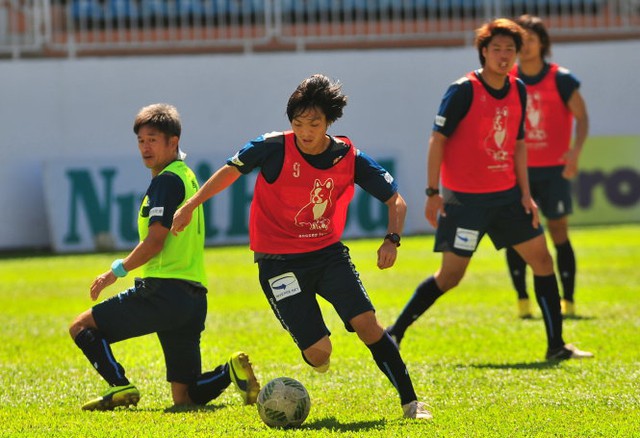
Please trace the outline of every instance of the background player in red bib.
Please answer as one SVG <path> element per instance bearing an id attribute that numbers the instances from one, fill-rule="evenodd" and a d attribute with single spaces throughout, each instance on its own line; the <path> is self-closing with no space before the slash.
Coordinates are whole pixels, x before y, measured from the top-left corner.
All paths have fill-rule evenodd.
<path id="1" fill-rule="evenodd" d="M 537 207 L 530 194 L 527 173 L 526 151 L 523 126 L 526 98 L 524 83 L 508 74 L 522 45 L 524 30 L 511 20 L 497 19 L 476 30 L 476 44 L 482 68 L 468 74 L 450 86 L 444 97 L 434 123 L 428 154 L 425 217 L 436 228 L 435 251 L 443 253 L 440 270 L 420 284 L 389 332 L 400 343 L 408 327 L 447 291 L 455 287 L 462 279 L 473 254 L 485 233 L 489 235 L 497 249 L 512 246 L 531 267 L 534 273 L 535 293 L 543 315 L 547 338 L 546 359 L 551 360 L 592 357 L 591 353 L 582 351 L 563 341 L 559 293 L 553 265 L 539 221 Z"/>
<path id="2" fill-rule="evenodd" d="M 547 221 L 547 228 L 556 249 L 556 264 L 563 290 L 561 305 L 562 313 L 566 316 L 575 316 L 574 294 L 576 271 L 576 262 L 568 231 L 568 217 L 572 212 L 572 203 L 570 179 L 577 175 L 579 157 L 588 134 L 589 124 L 586 105 L 579 90 L 580 82 L 566 69 L 545 60 L 550 54 L 550 38 L 541 18 L 523 14 L 517 21 L 527 32 L 518 58 L 520 63 L 511 71 L 525 83 L 527 90 L 527 105 L 525 127 L 525 143 L 527 147 L 528 174 L 532 195 Z M 513 248 L 509 247 L 506 252 L 509 271 L 518 295 L 518 311 L 521 318 L 531 318 L 530 302 L 526 288 L 526 263 Z M 575 119 L 575 127 L 572 148 L 570 143 Z"/>
<path id="3" fill-rule="evenodd" d="M 346 222 L 346 213 L 356 184 L 388 206 L 388 231 L 378 251 L 377 265 L 381 269 L 390 268 L 395 262 L 406 212 L 406 205 L 392 176 L 370 157 L 355 148 L 347 137 L 327 135 L 328 127 L 341 116 L 348 99 L 341 93 L 341 86 L 322 75 L 314 75 L 302 81 L 288 100 L 287 111 L 292 131 L 267 133 L 253 140 L 227 161 L 175 215 L 172 230 L 179 233 L 190 221 L 192 212 L 197 206 L 229 186 L 241 176 L 259 167 L 250 214 L 250 245 L 258 265 L 261 286 L 276 316 L 301 350 L 303 359 L 317 371 L 324 372 L 328 369 L 332 347 L 316 294 L 321 296 L 333 305 L 349 331 L 354 331 L 370 350 L 377 365 L 397 389 L 405 418 L 432 419 L 424 403 L 418 401 L 410 378 L 397 346 L 378 322 L 374 309 L 350 257 L 348 248 L 340 241 Z"/>

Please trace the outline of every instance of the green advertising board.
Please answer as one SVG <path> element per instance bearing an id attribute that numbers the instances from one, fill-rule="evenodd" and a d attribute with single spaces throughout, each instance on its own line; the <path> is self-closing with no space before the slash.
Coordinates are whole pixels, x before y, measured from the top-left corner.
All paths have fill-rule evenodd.
<path id="1" fill-rule="evenodd" d="M 571 224 L 582 225 L 640 222 L 640 136 L 624 137 L 612 136 L 610 137 L 593 137 L 588 139 L 581 155 L 579 166 L 579 174 L 573 182 L 574 196 L 574 212 L 570 219 Z"/>

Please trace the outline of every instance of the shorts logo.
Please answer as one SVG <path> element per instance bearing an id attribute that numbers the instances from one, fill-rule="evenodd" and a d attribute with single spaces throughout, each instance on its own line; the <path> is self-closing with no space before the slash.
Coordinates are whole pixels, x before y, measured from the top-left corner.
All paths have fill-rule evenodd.
<path id="1" fill-rule="evenodd" d="M 293 272 L 289 272 L 269 279 L 269 284 L 276 301 L 279 301 L 286 298 L 301 292 L 301 290 L 298 281 Z"/>
<path id="2" fill-rule="evenodd" d="M 155 207 L 150 210 L 149 217 L 162 217 L 164 212 L 164 207 Z"/>
<path id="3" fill-rule="evenodd" d="M 455 238 L 454 244 L 454 248 L 470 251 L 474 251 L 478 243 L 479 232 L 475 230 L 471 230 L 462 228 L 457 228 Z"/>

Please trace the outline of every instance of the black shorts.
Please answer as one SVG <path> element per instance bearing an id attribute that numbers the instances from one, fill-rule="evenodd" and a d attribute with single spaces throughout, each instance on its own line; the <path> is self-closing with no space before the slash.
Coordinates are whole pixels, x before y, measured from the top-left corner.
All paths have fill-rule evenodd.
<path id="1" fill-rule="evenodd" d="M 260 282 L 264 293 L 272 308 L 273 312 L 301 350 L 305 350 L 325 336 L 331 335 L 325 323 L 315 294 L 319 295 L 333 305 L 348 331 L 354 331 L 349 322 L 354 317 L 374 308 L 361 282 L 358 274 L 350 258 L 348 248 L 339 243 L 323 249 L 285 260 L 262 259 L 258 260 Z"/>
<path id="2" fill-rule="evenodd" d="M 133 287 L 94 306 L 91 311 L 98 328 L 110 344 L 135 337 L 156 333 L 163 349 L 165 360 L 167 381 L 189 384 L 199 376 L 201 371 L 200 336 L 203 330 L 207 312 L 207 304 L 206 289 L 191 282 L 174 279 L 147 278 L 136 279 Z"/>
<path id="3" fill-rule="evenodd" d="M 528 168 L 531 193 L 539 208 L 543 216 L 548 219 L 559 219 L 565 216 L 570 215 L 573 211 L 572 204 L 571 181 L 561 176 L 565 166 L 552 166 L 554 167 L 534 168 Z"/>
<path id="4" fill-rule="evenodd" d="M 471 205 L 445 204 L 445 211 L 446 215 L 439 218 L 435 239 L 434 252 L 452 252 L 460 256 L 467 257 L 472 256 L 485 233 L 489 235 L 496 249 L 513 246 L 531 239 L 543 233 L 542 227 L 532 228 L 532 215 L 526 213 L 521 203 L 515 201 L 505 205 Z"/>

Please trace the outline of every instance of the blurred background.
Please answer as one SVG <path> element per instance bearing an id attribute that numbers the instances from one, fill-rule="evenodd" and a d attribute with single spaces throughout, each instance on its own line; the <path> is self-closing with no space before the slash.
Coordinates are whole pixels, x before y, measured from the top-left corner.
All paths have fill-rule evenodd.
<path id="1" fill-rule="evenodd" d="M 487 20 L 530 13 L 542 17 L 552 37 L 552 61 L 570 69 L 580 79 L 591 120 L 591 134 L 582 157 L 580 175 L 574 180 L 575 210 L 571 223 L 580 225 L 640 222 L 640 79 L 640 0 L 17 0 L 0 0 L 0 226 L 0 251 L 43 249 L 59 252 L 81 252 L 131 248 L 136 242 L 136 212 L 150 175 L 141 165 L 131 124 L 138 109 L 153 102 L 168 102 L 177 106 L 183 117 L 182 147 L 189 153 L 187 161 L 203 181 L 249 140 L 265 132 L 289 129 L 284 105 L 299 81 L 318 71 L 343 82 L 349 101 L 344 117 L 334 124 L 329 133 L 349 135 L 357 146 L 380 161 L 394 174 L 409 205 L 406 233 L 415 234 L 432 232 L 423 217 L 426 147 L 434 116 L 447 85 L 480 65 L 473 44 L 474 30 Z M 208 245 L 243 243 L 247 241 L 247 221 L 254 175 L 249 176 L 206 204 Z M 386 212 L 378 202 L 359 192 L 350 212 L 346 237 L 384 235 Z"/>

